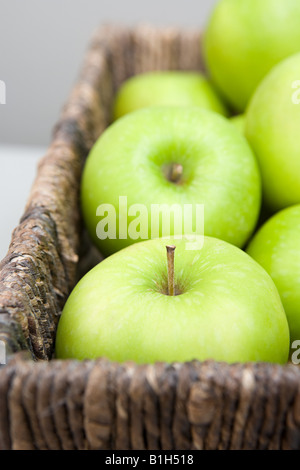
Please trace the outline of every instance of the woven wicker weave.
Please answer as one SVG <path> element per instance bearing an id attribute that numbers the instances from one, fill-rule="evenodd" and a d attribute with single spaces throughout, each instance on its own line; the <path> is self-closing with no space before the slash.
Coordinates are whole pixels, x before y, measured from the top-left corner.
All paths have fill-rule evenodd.
<path id="1" fill-rule="evenodd" d="M 227 364 L 210 361 L 202 363 L 139 365 L 112 363 L 104 359 L 92 361 L 60 361 L 53 359 L 55 333 L 60 313 L 68 295 L 80 276 L 101 259 L 89 243 L 81 221 L 78 200 L 81 171 L 89 149 L 110 121 L 112 99 L 121 82 L 133 74 L 156 69 L 184 69 L 199 70 L 203 68 L 199 46 L 200 36 L 198 32 L 173 29 L 157 29 L 145 25 L 133 28 L 105 26 L 96 32 L 87 51 L 81 72 L 55 127 L 51 145 L 39 165 L 36 179 L 29 196 L 23 217 L 14 232 L 9 250 L 0 267 L 0 340 L 5 342 L 9 359 L 8 364 L 0 369 L 0 449 L 168 449 L 300 449 L 300 369 L 294 365 L 279 366 L 268 364 Z"/>

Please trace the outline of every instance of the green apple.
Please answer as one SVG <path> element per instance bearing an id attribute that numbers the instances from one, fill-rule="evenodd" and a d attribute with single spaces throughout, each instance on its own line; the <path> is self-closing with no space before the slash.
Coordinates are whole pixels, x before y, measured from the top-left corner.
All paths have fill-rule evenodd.
<path id="1" fill-rule="evenodd" d="M 261 181 L 256 159 L 247 141 L 226 118 L 214 112 L 195 107 L 150 107 L 132 112 L 114 122 L 99 138 L 91 150 L 84 168 L 81 186 L 81 202 L 84 221 L 92 240 L 105 257 L 133 243 L 152 238 L 189 233 L 204 234 L 222 239 L 240 247 L 244 246 L 253 232 L 259 215 L 261 200 Z M 204 210 L 204 220 L 201 224 L 201 212 L 197 216 L 200 205 Z M 188 207 L 193 212 L 189 216 Z M 172 221 L 167 224 L 168 217 Z"/>
<path id="2" fill-rule="evenodd" d="M 201 250 L 186 250 L 186 241 L 183 236 L 180 240 L 166 239 L 149 240 L 132 245 L 105 259 L 85 275 L 74 288 L 67 301 L 58 324 L 55 356 L 59 359 L 75 358 L 81 360 L 103 357 L 120 362 L 131 360 L 140 363 L 168 362 L 212 359 L 229 362 L 265 361 L 275 363 L 286 363 L 289 352 L 289 330 L 286 316 L 277 290 L 272 280 L 265 270 L 242 250 L 221 240 L 205 237 Z M 167 263 L 166 246 L 175 244 L 176 248 L 172 271 Z M 174 295 L 170 295 L 169 284 L 175 285 Z M 174 279 L 169 283 L 171 271 Z"/>
<path id="3" fill-rule="evenodd" d="M 243 136 L 245 133 L 245 114 L 240 114 L 229 118 L 230 121 L 241 133 Z"/>
<path id="4" fill-rule="evenodd" d="M 248 141 L 256 155 L 261 170 L 263 189 L 263 198 L 266 205 L 273 212 L 277 211 L 294 204 L 300 203 L 300 153 L 299 140 L 300 118 L 300 52 L 286 59 L 278 64 L 271 70 L 260 84 L 251 100 L 246 113 L 245 133 Z"/>
<path id="5" fill-rule="evenodd" d="M 271 68 L 279 62 L 289 56 L 300 51 L 300 0 L 220 0 L 213 11 L 205 32 L 203 46 L 206 65 L 211 79 L 222 95 L 235 110 L 241 113 L 245 110 L 250 99 L 258 85 Z"/>
<path id="6" fill-rule="evenodd" d="M 300 205 L 295 205 L 280 211 L 271 217 L 260 229 L 255 235 L 247 248 L 247 253 L 257 261 L 269 274 L 272 278 L 278 290 L 288 319 L 292 341 L 300 339 Z"/>
<path id="7" fill-rule="evenodd" d="M 209 81 L 206 76 L 199 72 L 194 72 L 173 70 L 171 71 L 154 71 L 136 75 L 130 78 L 122 84 L 115 97 L 113 117 L 116 119 L 137 109 L 152 106 L 197 106 L 217 112 L 223 115 L 227 115 L 228 111 L 212 85 Z"/>

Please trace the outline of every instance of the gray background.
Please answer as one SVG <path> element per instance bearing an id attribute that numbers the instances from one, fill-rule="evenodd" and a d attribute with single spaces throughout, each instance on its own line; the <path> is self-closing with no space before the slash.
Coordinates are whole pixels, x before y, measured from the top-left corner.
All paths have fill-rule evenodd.
<path id="1" fill-rule="evenodd" d="M 6 82 L 7 105 L 0 105 L 0 142 L 36 145 L 46 145 L 49 141 L 54 122 L 75 78 L 91 34 L 98 25 L 109 22 L 125 24 L 135 24 L 139 22 L 148 22 L 159 25 L 177 25 L 187 27 L 203 27 L 216 0 L 103 0 L 0 0 L 0 79 Z"/>
<path id="2" fill-rule="evenodd" d="M 43 156 L 50 141 L 53 127 L 59 116 L 60 111 L 77 76 L 89 40 L 94 30 L 103 23 L 113 23 L 129 25 L 140 23 L 149 23 L 160 26 L 179 26 L 187 28 L 203 28 L 217 0 L 67 0 L 0 0 L 0 79 L 6 83 L 6 104 L 0 106 L 0 260 L 5 256 L 10 242 L 12 231 L 22 215 L 28 194 L 36 173 L 37 162 Z"/>

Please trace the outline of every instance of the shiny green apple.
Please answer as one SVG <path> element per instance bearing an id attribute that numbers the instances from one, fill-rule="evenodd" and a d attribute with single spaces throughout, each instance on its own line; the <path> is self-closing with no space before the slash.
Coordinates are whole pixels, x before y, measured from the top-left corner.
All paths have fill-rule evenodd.
<path id="1" fill-rule="evenodd" d="M 230 362 L 264 361 L 275 363 L 286 363 L 289 352 L 289 331 L 286 316 L 277 290 L 272 280 L 265 270 L 242 250 L 221 240 L 205 237 L 201 250 L 188 250 L 185 237 L 179 240 L 169 239 L 150 240 L 132 245 L 105 259 L 85 275 L 74 288 L 66 303 L 59 321 L 56 339 L 56 359 L 76 358 L 80 360 L 101 357 L 120 362 L 131 360 L 140 363 L 168 362 L 212 359 Z M 169 273 L 166 255 L 166 245 L 176 245 L 173 268 L 174 276 L 175 295 L 169 295 Z"/>
<path id="2" fill-rule="evenodd" d="M 289 206 L 300 203 L 300 151 L 299 140 L 300 118 L 300 53 L 288 58 L 276 65 L 260 84 L 251 100 L 246 113 L 245 132 L 247 139 L 257 158 L 261 172 L 263 188 L 263 198 L 267 207 L 274 212 Z"/>
<path id="3" fill-rule="evenodd" d="M 294 205 L 277 213 L 267 220 L 255 235 L 251 241 L 247 249 L 247 253 L 257 261 L 269 274 L 272 278 L 279 292 L 286 313 L 290 328 L 291 340 L 300 340 L 300 205 Z"/>
<path id="4" fill-rule="evenodd" d="M 216 5 L 208 22 L 204 36 L 204 56 L 209 75 L 221 94 L 232 107 L 239 112 L 244 112 L 251 97 L 261 81 L 274 65 L 289 56 L 300 51 L 300 0 L 220 0 Z"/>
<path id="5" fill-rule="evenodd" d="M 132 112 L 114 122 L 100 137 L 93 147 L 86 161 L 81 184 L 81 204 L 85 224 L 94 243 L 105 256 L 109 255 L 133 243 L 152 238 L 193 232 L 219 238 L 241 247 L 246 243 L 253 232 L 259 215 L 261 200 L 261 181 L 256 159 L 247 141 L 226 118 L 214 112 L 194 107 L 173 107 L 151 107 Z M 204 229 L 195 213 L 199 206 L 204 207 Z M 153 230 L 155 215 L 159 212 L 162 218 L 157 230 Z M 173 215 L 176 221 L 165 228 L 167 217 Z M 194 211 L 191 217 L 187 213 L 188 206 Z M 132 230 L 139 225 L 139 230 Z"/>
<path id="6" fill-rule="evenodd" d="M 245 135 L 245 114 L 240 114 L 229 118 L 230 122 L 240 131 L 242 135 Z"/>
<path id="7" fill-rule="evenodd" d="M 124 115 L 141 108 L 152 106 L 197 106 L 217 112 L 223 115 L 227 115 L 228 111 L 223 102 L 210 82 L 205 75 L 199 72 L 173 70 L 169 71 L 156 71 L 148 72 L 136 75 L 130 78 L 123 83 L 116 94 L 114 105 L 113 118 L 117 119 Z"/>

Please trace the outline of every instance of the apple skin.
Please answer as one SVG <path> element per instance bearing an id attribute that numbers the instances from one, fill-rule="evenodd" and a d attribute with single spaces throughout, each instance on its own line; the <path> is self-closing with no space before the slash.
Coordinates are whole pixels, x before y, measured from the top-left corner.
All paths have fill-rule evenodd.
<path id="1" fill-rule="evenodd" d="M 194 107 L 151 107 L 132 112 L 114 122 L 100 137 L 93 147 L 87 159 L 83 173 L 81 185 L 81 205 L 85 224 L 92 240 L 105 257 L 133 243 L 140 242 L 141 238 L 134 240 L 127 236 L 123 238 L 119 236 L 119 198 L 126 195 L 128 207 L 141 203 L 147 210 L 145 217 L 149 229 L 144 239 L 156 238 L 151 231 L 151 212 L 153 204 L 179 205 L 184 213 L 184 205 L 204 204 L 204 215 L 205 235 L 216 237 L 240 247 L 244 246 L 254 231 L 259 214 L 261 202 L 261 179 L 255 156 L 246 140 L 226 118 L 214 112 Z M 100 239 L 95 230 L 100 219 L 96 214 L 98 205 L 109 204 L 116 208 L 117 228 L 116 238 Z M 167 179 L 162 171 L 163 166 L 174 162 L 183 165 L 183 184 L 174 184 Z M 178 234 L 174 227 L 169 233 L 159 233 L 159 236 L 170 236 Z M 134 217 L 128 217 L 129 226 Z M 180 234 L 184 233 L 186 227 L 182 227 Z"/>
<path id="2" fill-rule="evenodd" d="M 262 176 L 263 194 L 264 203 L 273 213 L 289 206 L 300 203 L 300 163 L 299 140 L 300 116 L 300 98 L 299 88 L 293 88 L 300 78 L 300 53 L 286 59 L 272 69 L 258 87 L 250 103 L 246 113 L 245 135 L 257 158 Z"/>
<path id="3" fill-rule="evenodd" d="M 269 274 L 273 280 L 281 297 L 282 302 L 286 313 L 290 329 L 291 341 L 300 340 L 300 235 L 300 205 L 294 205 L 277 213 L 267 220 L 254 236 L 247 248 L 247 253 L 260 264 Z"/>
<path id="4" fill-rule="evenodd" d="M 115 120 L 131 112 L 141 108 L 152 106 L 197 106 L 217 112 L 225 116 L 228 116 L 228 111 L 212 85 L 209 81 L 206 76 L 199 72 L 179 71 L 174 70 L 170 71 L 154 71 L 136 75 L 130 78 L 123 83 L 117 92 L 114 104 L 113 119 Z"/>
<path id="5" fill-rule="evenodd" d="M 137 363 L 171 362 L 210 359 L 229 362 L 263 361 L 277 363 L 286 363 L 289 355 L 289 331 L 286 316 L 277 290 L 272 280 L 263 268 L 242 250 L 221 240 L 205 237 L 202 250 L 186 251 L 186 239 L 158 239 L 141 242 L 126 248 L 105 259 L 85 275 L 79 282 L 69 296 L 58 324 L 55 356 L 59 359 L 75 358 L 81 360 L 103 357 L 120 362 L 131 360 Z M 167 271 L 166 244 L 175 244 L 175 274 L 176 286 L 182 294 L 172 296 L 166 295 Z"/>
<path id="6" fill-rule="evenodd" d="M 242 135 L 245 135 L 245 114 L 240 114 L 229 118 L 230 122 L 237 128 Z"/>
<path id="7" fill-rule="evenodd" d="M 206 65 L 211 79 L 223 97 L 236 112 L 244 112 L 250 99 L 260 82 L 273 66 L 289 56 L 300 51 L 300 0 L 221 0 L 216 5 L 209 20 L 204 34 L 203 51 Z"/>

